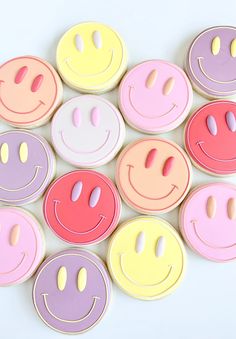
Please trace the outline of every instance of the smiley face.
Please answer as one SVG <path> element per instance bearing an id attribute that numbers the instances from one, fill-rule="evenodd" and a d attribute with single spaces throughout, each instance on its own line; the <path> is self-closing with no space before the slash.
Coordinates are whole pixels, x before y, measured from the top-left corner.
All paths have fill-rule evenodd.
<path id="1" fill-rule="evenodd" d="M 74 334 L 78 334 L 88 330 L 94 326 L 101 320 L 105 313 L 110 302 L 111 286 L 111 282 L 107 271 L 102 261 L 95 255 L 88 251 L 74 249 L 70 249 L 58 253 L 46 259 L 40 267 L 37 273 L 33 289 L 33 299 L 36 310 L 43 321 L 50 327 L 60 332 Z"/>
<path id="2" fill-rule="evenodd" d="M 36 200 L 41 196 L 52 179 L 54 175 L 55 159 L 51 148 L 45 139 L 27 131 L 19 130 L 15 131 L 9 131 L 0 134 L 0 201 L 7 204 L 22 205 Z"/>
<path id="3" fill-rule="evenodd" d="M 116 227 L 120 217 L 121 203 L 117 190 L 111 180 L 103 175 L 97 172 L 89 170 L 78 170 L 64 175 L 56 180 L 49 188 L 46 193 L 44 201 L 44 215 L 47 223 L 52 230 L 62 239 L 70 243 L 77 244 L 88 244 L 100 242 L 111 234 Z"/>
<path id="4" fill-rule="evenodd" d="M 152 138 L 141 139 L 130 144 L 123 150 L 118 159 L 116 170 L 116 182 L 120 193 L 126 203 L 132 208 L 142 213 L 151 214 L 157 214 L 164 213 L 173 209 L 181 202 L 189 190 L 191 183 L 191 164 L 183 150 L 176 144 L 168 140 L 154 137 Z"/>
<path id="5" fill-rule="evenodd" d="M 220 262 L 230 261 L 236 259 L 236 233 L 235 229 L 236 221 L 236 186 L 224 183 L 215 183 L 211 184 L 200 186 L 193 190 L 189 195 L 181 207 L 180 218 L 181 232 L 188 245 L 196 252 L 207 259 Z"/>
<path id="6" fill-rule="evenodd" d="M 208 97 L 215 98 L 229 97 L 236 94 L 236 28 L 228 26 L 218 26 L 207 29 L 197 36 L 191 45 L 187 55 L 186 70 L 195 88 Z"/>
<path id="7" fill-rule="evenodd" d="M 172 292 L 179 284 L 184 276 L 186 260 L 184 246 L 179 236 L 172 226 L 165 221 L 157 218 L 140 216 L 136 218 L 129 220 L 119 227 L 112 237 L 109 244 L 107 259 L 109 270 L 114 280 L 120 288 L 133 297 L 147 300 L 158 299 Z"/>
<path id="8" fill-rule="evenodd" d="M 52 114 L 59 105 L 62 99 L 62 84 L 58 75 L 52 66 L 44 60 L 30 56 L 23 56 L 8 61 L 0 66 L 0 116 L 10 124 L 19 127 L 25 127 L 29 128 L 41 125 L 47 122 L 50 118 Z"/>
<path id="9" fill-rule="evenodd" d="M 215 101 L 201 107 L 191 116 L 186 125 L 185 130 L 185 147 L 195 165 L 207 172 L 214 175 L 231 175 L 236 173 L 236 103 L 229 101 Z"/>
<path id="10" fill-rule="evenodd" d="M 124 140 L 125 134 L 125 126 L 120 113 L 113 105 L 103 98 L 93 95 L 83 95 L 85 96 L 76 97 L 70 100 L 60 107 L 53 119 L 51 129 L 52 141 L 55 148 L 62 158 L 75 165 L 81 167 L 93 167 L 103 165 L 112 159 L 120 149 Z"/>
<path id="11" fill-rule="evenodd" d="M 126 74 L 121 83 L 119 89 L 119 106 L 125 118 L 130 125 L 137 129 L 146 133 L 159 133 L 168 131 L 174 129 L 183 122 L 190 110 L 192 103 L 192 89 L 189 80 L 183 71 L 175 65 L 161 60 L 153 60 L 144 62 L 136 66 Z"/>
<path id="12" fill-rule="evenodd" d="M 109 27 L 100 23 L 90 22 L 77 24 L 64 34 L 59 43 L 57 49 L 57 64 L 59 72 L 66 83 L 70 86 L 82 92 L 93 93 L 98 93 L 110 90 L 116 86 L 126 69 L 127 65 L 127 52 L 124 43 L 118 33 Z"/>
<path id="13" fill-rule="evenodd" d="M 0 208 L 0 218 L 1 222 L 0 229 L 0 245 L 1 249 L 0 262 L 0 286 L 6 286 L 20 283 L 28 279 L 34 272 L 44 257 L 44 239 L 42 229 L 34 217 L 30 213 L 18 208 Z"/>

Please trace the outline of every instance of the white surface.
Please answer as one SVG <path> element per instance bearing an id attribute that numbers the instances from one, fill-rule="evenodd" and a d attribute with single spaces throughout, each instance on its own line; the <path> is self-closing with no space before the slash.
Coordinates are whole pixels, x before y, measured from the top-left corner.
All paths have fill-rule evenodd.
<path id="1" fill-rule="evenodd" d="M 118 30 L 126 42 L 129 53 L 129 67 L 147 59 L 162 58 L 182 66 L 186 50 L 191 40 L 198 32 L 211 25 L 225 24 L 236 25 L 236 2 L 228 0 L 221 2 L 205 0 L 192 1 L 124 0 L 42 0 L 38 1 L 16 0 L 0 0 L 1 5 L 0 36 L 0 44 L 1 48 L 0 63 L 18 55 L 33 54 L 49 60 L 53 64 L 55 64 L 55 51 L 58 39 L 71 26 L 82 21 L 94 20 L 106 23 Z M 82 335 L 85 339 L 100 338 L 143 338 L 145 334 L 150 339 L 225 339 L 235 339 L 236 297 L 236 263 L 220 264 L 207 261 L 188 251 L 188 270 L 184 281 L 174 294 L 159 301 L 139 301 L 127 296 L 114 285 L 113 301 L 109 311 L 101 323 L 92 330 Z M 20 286 L 0 289 L 0 339 L 64 338 L 71 337 L 55 332 L 47 327 L 38 317 L 31 301 L 31 293 L 33 278 Z M 48 254 L 67 247 L 49 231 L 43 220 L 41 209 L 42 200 L 27 207 L 39 217 L 45 230 Z M 236 178 L 219 179 L 203 174 L 194 168 L 194 184 L 225 180 L 236 183 Z M 174 131 L 164 135 L 182 144 L 182 126 Z M 58 159 L 57 176 L 74 168 Z M 177 210 L 163 216 L 178 228 Z M 98 170 L 113 177 L 114 161 Z M 100 245 L 92 246 L 93 250 L 105 258 L 106 241 Z M 127 128 L 126 143 L 142 135 Z M 123 220 L 136 214 L 124 205 L 122 216 Z M 49 125 L 34 131 L 49 138 Z M 207 100 L 195 94 L 193 109 Z M 116 91 L 103 95 L 114 103 L 117 102 Z M 68 99 L 77 93 L 65 87 L 64 99 Z M 10 128 L 0 123 L 0 132 Z"/>

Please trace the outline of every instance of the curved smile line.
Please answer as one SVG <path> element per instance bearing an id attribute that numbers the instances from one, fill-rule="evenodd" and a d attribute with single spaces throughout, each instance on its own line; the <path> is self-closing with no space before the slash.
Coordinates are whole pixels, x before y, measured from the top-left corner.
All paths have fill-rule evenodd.
<path id="1" fill-rule="evenodd" d="M 26 253 L 25 252 L 21 253 L 23 254 L 22 258 L 15 268 L 12 269 L 12 270 L 4 272 L 0 272 L 0 276 L 1 275 L 9 274 L 17 270 L 22 264 L 26 256 Z"/>
<path id="2" fill-rule="evenodd" d="M 216 158 L 207 153 L 204 149 L 202 145 L 203 143 L 204 145 L 204 141 L 199 141 L 196 143 L 204 154 L 209 158 L 216 161 L 221 162 L 231 162 L 236 161 L 236 158 L 228 159 L 222 159 Z"/>
<path id="3" fill-rule="evenodd" d="M 202 60 L 205 58 L 202 57 L 197 57 L 199 68 L 205 77 L 210 80 L 216 83 L 223 84 L 228 84 L 236 82 L 236 79 L 231 80 L 227 81 L 222 81 L 216 80 L 213 78 L 212 78 L 208 75 L 204 69 L 202 64 Z"/>
<path id="4" fill-rule="evenodd" d="M 121 254 L 120 257 L 120 265 L 122 272 L 127 279 L 133 284 L 134 284 L 139 287 L 154 287 L 158 285 L 163 283 L 166 279 L 167 280 L 172 270 L 172 265 L 168 266 L 170 267 L 168 272 L 164 278 L 162 280 L 155 283 L 149 284 L 142 284 L 138 282 L 132 278 L 128 275 L 124 268 L 123 261 L 124 254 Z"/>
<path id="5" fill-rule="evenodd" d="M 81 318 L 74 320 L 68 320 L 60 318 L 53 314 L 49 307 L 47 302 L 47 298 L 48 294 L 46 293 L 44 293 L 42 294 L 45 306 L 49 314 L 54 318 L 62 322 L 69 323 L 77 323 L 82 321 L 88 318 L 92 313 L 95 308 L 98 299 L 99 301 L 100 297 L 94 296 L 93 299 L 93 303 L 89 311 L 86 315 Z"/>
<path id="6" fill-rule="evenodd" d="M 60 204 L 60 201 L 56 200 L 54 200 L 54 214 L 58 223 L 66 230 L 71 233 L 79 235 L 87 234 L 94 231 L 96 229 L 97 229 L 106 218 L 105 216 L 100 214 L 100 218 L 97 224 L 91 229 L 87 231 L 83 232 L 81 232 L 73 231 L 68 228 L 61 222 L 57 212 L 57 205 Z"/>
<path id="7" fill-rule="evenodd" d="M 30 186 L 35 180 L 38 175 L 39 169 L 43 167 L 37 165 L 36 167 L 35 165 L 35 172 L 33 177 L 30 181 L 29 183 L 22 187 L 15 189 L 9 189 L 5 188 L 2 186 L 0 186 L 0 190 L 1 189 L 8 192 L 17 192 L 22 190 Z"/>
<path id="8" fill-rule="evenodd" d="M 162 117 L 168 114 L 176 107 L 178 106 L 174 103 L 173 103 L 171 108 L 166 112 L 160 115 L 148 116 L 143 114 L 138 110 L 137 109 L 134 104 L 133 102 L 132 95 L 132 90 L 134 90 L 134 87 L 130 86 L 129 87 L 129 100 L 132 107 L 136 112 L 138 114 L 144 118 L 149 119 L 154 119 Z"/>
<path id="9" fill-rule="evenodd" d="M 63 131 L 60 132 L 61 134 L 62 141 L 66 147 L 74 153 L 79 154 L 92 154 L 97 152 L 105 146 L 108 141 L 108 140 L 110 136 L 110 130 L 106 130 L 107 134 L 105 141 L 97 148 L 91 151 L 82 151 L 76 150 L 73 148 L 66 142 Z"/>
<path id="10" fill-rule="evenodd" d="M 167 197 L 176 189 L 178 189 L 177 185 L 171 184 L 172 185 L 172 189 L 165 195 L 161 197 L 149 197 L 144 195 L 137 190 L 133 184 L 131 178 L 131 168 L 133 168 L 135 167 L 131 165 L 127 165 L 129 168 L 128 172 L 128 176 L 129 182 L 134 191 L 139 195 L 144 198 L 150 200 L 161 200 Z"/>

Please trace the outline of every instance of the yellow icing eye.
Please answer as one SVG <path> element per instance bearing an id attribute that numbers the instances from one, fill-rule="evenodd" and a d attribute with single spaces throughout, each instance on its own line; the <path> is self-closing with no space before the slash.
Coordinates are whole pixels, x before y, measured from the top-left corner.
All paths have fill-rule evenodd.
<path id="1" fill-rule="evenodd" d="M 211 49 L 212 53 L 214 56 L 218 55 L 219 51 L 220 51 L 221 43 L 219 36 L 217 36 L 212 40 Z"/>
<path id="2" fill-rule="evenodd" d="M 231 53 L 232 58 L 233 57 L 236 57 L 236 39 L 233 39 L 231 43 L 230 49 Z"/>
<path id="3" fill-rule="evenodd" d="M 82 292 L 83 292 L 86 287 L 87 283 L 87 272 L 86 268 L 82 267 L 79 271 L 78 273 L 77 282 L 77 286 L 79 291 Z"/>
<path id="4" fill-rule="evenodd" d="M 20 225 L 17 224 L 13 226 L 10 233 L 10 245 L 12 246 L 16 246 L 19 240 L 20 234 Z"/>
<path id="5" fill-rule="evenodd" d="M 61 266 L 59 270 L 58 269 L 57 278 L 57 285 L 59 290 L 62 291 L 64 290 L 66 285 L 67 279 L 67 271 L 65 266 Z"/>
<path id="6" fill-rule="evenodd" d="M 5 164 L 8 162 L 9 156 L 9 148 L 7 143 L 3 143 L 1 146 L 0 153 L 0 159 L 4 165 Z"/>
<path id="7" fill-rule="evenodd" d="M 19 151 L 20 159 L 22 163 L 25 163 L 28 159 L 28 147 L 27 143 L 23 142 L 24 143 L 21 143 Z"/>

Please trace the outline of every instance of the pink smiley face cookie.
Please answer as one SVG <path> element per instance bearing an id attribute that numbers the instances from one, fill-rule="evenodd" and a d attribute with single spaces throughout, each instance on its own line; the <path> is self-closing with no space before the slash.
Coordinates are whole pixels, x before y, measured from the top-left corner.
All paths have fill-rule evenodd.
<path id="1" fill-rule="evenodd" d="M 129 124 L 136 129 L 146 133 L 161 133 L 172 130 L 180 125 L 184 121 L 188 114 L 192 104 L 193 95 L 191 86 L 189 81 L 182 69 L 175 65 L 162 60 L 150 60 L 142 63 L 136 66 L 127 73 L 120 84 L 119 91 L 119 105 L 124 117 Z"/>
<path id="2" fill-rule="evenodd" d="M 159 138 L 151 137 L 153 138 L 140 139 L 128 145 L 121 153 L 118 159 L 116 169 L 116 182 L 120 193 L 124 200 L 130 207 L 139 212 L 149 214 L 159 214 L 167 212 L 177 207 L 187 194 L 191 184 L 191 165 L 189 160 L 184 151 L 176 144 L 168 140 Z"/>
<path id="3" fill-rule="evenodd" d="M 47 122 L 55 110 L 59 105 L 61 103 L 63 90 L 61 81 L 59 76 L 53 67 L 47 62 L 37 57 L 29 56 L 24 56 L 11 59 L 0 66 L 0 117 L 12 126 L 31 128 L 39 126 Z"/>
<path id="4" fill-rule="evenodd" d="M 180 216 L 180 228 L 183 236 L 188 245 L 197 253 L 207 259 L 219 262 L 224 262 L 236 259 L 236 234 L 235 230 L 236 224 L 236 186 L 224 183 L 214 183 L 206 185 L 200 186 L 191 192 L 181 207 Z"/>

